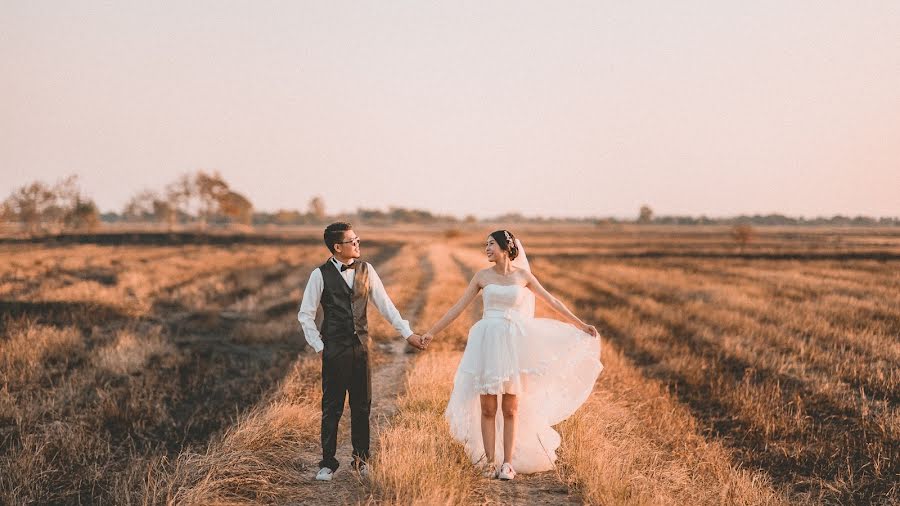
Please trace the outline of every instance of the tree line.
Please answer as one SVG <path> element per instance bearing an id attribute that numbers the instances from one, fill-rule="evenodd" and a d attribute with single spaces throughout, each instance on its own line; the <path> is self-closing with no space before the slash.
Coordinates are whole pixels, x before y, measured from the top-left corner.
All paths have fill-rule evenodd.
<path id="1" fill-rule="evenodd" d="M 471 215 L 460 218 L 450 215 L 435 214 L 427 210 L 391 207 L 386 210 L 359 208 L 354 212 L 328 215 L 323 197 L 315 196 L 309 200 L 306 210 L 282 209 L 273 212 L 255 211 L 252 203 L 246 196 L 232 188 L 217 171 L 199 171 L 185 173 L 159 190 L 143 189 L 131 197 L 120 212 L 100 213 L 94 201 L 80 190 L 77 176 L 73 175 L 52 184 L 37 180 L 14 190 L 0 205 L 0 221 L 19 224 L 28 234 L 57 233 L 66 230 L 94 230 L 102 223 L 145 223 L 172 229 L 178 226 L 188 225 L 204 230 L 211 226 L 223 227 L 269 225 L 279 226 L 321 224 L 340 219 L 373 225 L 410 224 L 456 224 L 483 221 Z M 807 218 L 773 214 L 712 218 L 705 216 L 656 216 L 651 208 L 644 204 L 634 219 L 585 217 L 579 218 L 528 217 L 518 213 L 509 213 L 483 220 L 488 222 L 561 224 L 572 223 L 601 225 L 633 223 L 637 224 L 759 226 L 786 225 L 811 226 L 900 226 L 900 217 L 841 216 Z"/>
<path id="2" fill-rule="evenodd" d="M 645 204 L 641 206 L 636 222 L 644 224 L 677 225 L 729 225 L 784 226 L 788 225 L 803 226 L 900 226 L 900 217 L 872 217 L 860 215 L 853 216 L 837 215 L 808 218 L 804 217 L 793 217 L 776 213 L 767 214 L 741 215 L 730 217 L 709 217 L 705 216 L 673 215 L 655 216 L 653 210 Z"/>

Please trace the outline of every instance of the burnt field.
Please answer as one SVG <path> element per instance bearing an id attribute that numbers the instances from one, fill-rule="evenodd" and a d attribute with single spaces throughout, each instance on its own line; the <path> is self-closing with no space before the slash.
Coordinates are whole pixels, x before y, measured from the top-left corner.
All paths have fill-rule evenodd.
<path id="1" fill-rule="evenodd" d="M 756 230 L 752 240 L 740 245 L 725 227 L 530 227 L 513 230 L 524 242 L 536 276 L 583 319 L 597 325 L 603 338 L 605 369 L 592 396 L 575 417 L 561 424 L 560 474 L 532 482 L 534 488 L 560 486 L 590 503 L 718 502 L 747 503 L 891 503 L 899 500 L 900 460 L 900 231 L 889 229 L 768 228 Z M 77 236 L 0 243 L 0 503 L 129 503 L 289 502 L 309 498 L 306 453 L 315 454 L 318 372 L 296 323 L 296 309 L 309 272 L 328 256 L 315 233 L 278 236 L 121 235 Z M 422 332 L 454 302 L 475 270 L 489 266 L 480 251 L 488 229 L 397 231 L 360 228 L 365 258 L 375 264 L 397 306 Z M 464 346 L 467 327 L 479 316 L 476 306 L 425 353 L 408 362 L 394 359 L 392 330 L 372 311 L 379 365 L 420 370 L 441 385 Z M 382 432 L 383 437 L 416 438 L 417 424 L 403 425 L 419 409 L 436 413 L 429 435 L 440 429 L 441 386 L 424 402 L 403 398 Z M 426 499 L 376 471 L 371 487 L 347 487 L 342 498 L 406 503 Z M 435 496 L 462 503 L 488 501 L 484 482 L 456 488 L 455 481 L 428 483 Z M 270 478 L 267 483 L 218 475 L 218 461 Z M 273 459 L 269 469 L 225 459 L 241 452 Z M 283 417 L 285 426 L 258 422 Z M 246 443 L 250 433 L 266 442 Z"/>

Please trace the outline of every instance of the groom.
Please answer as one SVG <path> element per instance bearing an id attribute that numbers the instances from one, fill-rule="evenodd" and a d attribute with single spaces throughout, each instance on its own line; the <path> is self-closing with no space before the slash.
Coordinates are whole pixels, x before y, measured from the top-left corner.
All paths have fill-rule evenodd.
<path id="1" fill-rule="evenodd" d="M 420 336 L 411 331 L 408 321 L 403 319 L 389 298 L 379 277 L 370 263 L 355 260 L 360 257 L 360 240 L 349 223 L 339 222 L 328 226 L 324 233 L 324 241 L 332 255 L 326 262 L 312 272 L 305 289 L 298 316 L 306 340 L 313 349 L 322 356 L 322 401 L 321 442 L 323 454 L 316 480 L 330 481 L 339 464 L 335 457 L 338 425 L 348 392 L 351 417 L 351 434 L 353 463 L 363 477 L 367 477 L 370 439 L 369 422 L 371 399 L 371 375 L 368 350 L 369 339 L 366 309 L 370 298 L 379 311 L 413 347 L 424 349 Z M 316 318 L 319 305 L 323 309 L 321 321 Z"/>

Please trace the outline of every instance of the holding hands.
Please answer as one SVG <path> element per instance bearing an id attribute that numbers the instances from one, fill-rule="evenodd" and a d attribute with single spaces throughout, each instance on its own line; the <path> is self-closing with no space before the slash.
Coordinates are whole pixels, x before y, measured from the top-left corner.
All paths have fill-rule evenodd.
<path id="1" fill-rule="evenodd" d="M 412 346 L 420 350 L 425 350 L 428 346 L 431 341 L 434 337 L 432 333 L 428 332 L 423 335 L 420 335 L 415 333 L 411 335 L 407 338 L 407 342 Z"/>
<path id="2" fill-rule="evenodd" d="M 413 333 L 406 339 L 409 344 L 414 347 L 420 350 L 425 350 L 427 347 L 427 343 L 420 334 Z"/>

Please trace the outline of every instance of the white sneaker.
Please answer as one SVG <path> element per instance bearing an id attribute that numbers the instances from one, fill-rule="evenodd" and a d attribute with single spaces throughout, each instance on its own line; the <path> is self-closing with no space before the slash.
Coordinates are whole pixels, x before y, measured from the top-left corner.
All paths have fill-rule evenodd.
<path id="1" fill-rule="evenodd" d="M 316 475 L 315 479 L 319 481 L 331 481 L 334 473 L 334 471 L 326 467 L 322 467 Z"/>
<path id="2" fill-rule="evenodd" d="M 357 469 L 361 478 L 365 479 L 368 478 L 369 474 L 369 468 L 367 464 L 363 462 L 364 463 L 360 463 Z"/>
<path id="3" fill-rule="evenodd" d="M 498 478 L 501 480 L 512 480 L 516 476 L 516 472 L 509 463 L 504 463 L 501 467 L 498 474 Z"/>

